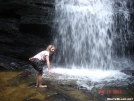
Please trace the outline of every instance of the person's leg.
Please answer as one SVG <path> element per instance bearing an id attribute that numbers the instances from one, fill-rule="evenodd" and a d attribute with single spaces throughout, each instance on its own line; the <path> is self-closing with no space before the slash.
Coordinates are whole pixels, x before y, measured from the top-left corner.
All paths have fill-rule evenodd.
<path id="1" fill-rule="evenodd" d="M 39 86 L 42 85 L 42 72 L 39 72 L 38 75 L 38 84 Z"/>
<path id="2" fill-rule="evenodd" d="M 36 86 L 39 87 L 48 87 L 46 85 L 42 85 L 42 76 L 43 70 L 43 66 L 42 62 L 38 59 L 34 58 L 35 59 L 32 59 L 31 63 L 32 61 L 32 65 L 36 71 L 38 71 L 36 82 Z"/>
<path id="3" fill-rule="evenodd" d="M 42 72 L 39 72 L 38 75 L 38 80 L 37 80 L 39 88 L 40 87 L 48 87 L 46 85 L 42 85 Z"/>
<path id="4" fill-rule="evenodd" d="M 40 74 L 37 74 L 36 83 L 37 88 L 39 86 L 38 75 Z"/>

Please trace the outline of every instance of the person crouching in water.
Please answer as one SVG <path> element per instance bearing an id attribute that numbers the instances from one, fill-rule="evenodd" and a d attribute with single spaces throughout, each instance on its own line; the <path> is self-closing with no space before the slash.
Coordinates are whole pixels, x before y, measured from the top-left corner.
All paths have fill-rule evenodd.
<path id="1" fill-rule="evenodd" d="M 46 62 L 48 69 L 48 71 L 51 76 L 52 72 L 50 68 L 50 63 L 49 58 L 50 54 L 54 54 L 55 48 L 53 45 L 49 45 L 46 50 L 42 51 L 34 56 L 29 58 L 30 62 L 31 60 L 32 65 L 34 68 L 34 69 L 38 71 L 38 77 L 37 75 L 36 85 L 37 87 L 41 87 L 42 88 L 47 87 L 47 85 L 42 85 L 42 78 L 43 70 L 44 64 L 43 66 L 43 61 L 47 61 Z"/>

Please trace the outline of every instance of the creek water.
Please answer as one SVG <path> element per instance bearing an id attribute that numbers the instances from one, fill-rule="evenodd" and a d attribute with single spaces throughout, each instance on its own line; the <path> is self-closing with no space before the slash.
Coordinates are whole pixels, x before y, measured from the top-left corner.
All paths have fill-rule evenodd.
<path id="1" fill-rule="evenodd" d="M 134 84 L 129 85 L 129 86 L 120 87 L 110 86 L 112 85 L 100 89 L 96 88 L 94 88 L 91 90 L 87 90 L 83 87 L 76 84 L 76 81 L 78 81 L 78 78 L 74 78 L 71 76 L 71 74 L 75 75 L 72 73 L 70 73 L 70 75 L 66 75 L 55 73 L 54 72 L 52 76 L 48 75 L 48 71 L 43 70 L 45 71 L 44 72 L 43 76 L 44 76 L 43 80 L 43 84 L 47 85 L 49 87 L 45 88 L 39 88 L 35 86 L 36 82 L 36 78 L 37 76 L 35 75 L 37 72 L 31 68 L 32 69 L 28 69 L 21 72 L 13 71 L 1 71 L 0 74 L 0 100 L 3 101 L 90 101 L 88 100 L 95 101 L 105 101 L 109 98 L 129 98 L 129 100 L 133 100 L 134 92 L 133 94 Z M 98 91 L 102 91 L 100 90 L 102 89 L 106 91 L 116 91 L 118 90 L 122 92 L 114 94 L 112 92 L 111 94 L 109 93 L 102 94 Z M 66 74 L 65 70 L 58 70 L 58 72 L 62 72 L 65 74 Z M 123 83 L 127 82 L 126 79 Z M 97 77 L 96 79 L 92 79 L 97 81 Z M 87 72 L 85 71 L 84 71 L 85 73 Z M 89 74 L 92 75 L 94 74 Z M 83 83 L 85 82 L 80 82 Z"/>
<path id="2" fill-rule="evenodd" d="M 124 86 L 129 84 L 133 82 L 133 81 L 127 79 L 131 76 L 119 71 L 126 69 L 133 70 L 133 66 L 134 66 L 133 62 L 129 59 L 130 53 L 129 55 L 129 50 L 124 49 L 128 44 L 128 38 L 131 37 L 132 32 L 129 27 L 130 25 L 130 15 L 132 0 L 124 0 L 120 1 L 112 0 L 55 0 L 55 24 L 53 28 L 54 32 L 53 44 L 55 45 L 56 49 L 56 53 L 54 57 L 52 62 L 57 64 L 52 66 L 52 71 L 56 73 L 61 75 L 57 77 L 57 80 L 64 79 L 68 80 L 72 79 L 76 79 L 76 84 L 83 86 L 91 90 L 94 87 L 102 87 L 107 84 L 108 85 Z M 128 7 L 129 4 L 129 9 Z M 127 83 L 122 83 L 125 82 Z"/>

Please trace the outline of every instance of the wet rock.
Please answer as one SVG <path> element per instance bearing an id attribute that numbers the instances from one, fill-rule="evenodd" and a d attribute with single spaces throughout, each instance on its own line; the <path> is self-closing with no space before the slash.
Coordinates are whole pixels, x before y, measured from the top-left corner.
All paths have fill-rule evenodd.
<path id="1" fill-rule="evenodd" d="M 98 89 L 94 87 L 91 89 L 92 94 L 96 95 L 98 93 Z"/>
<path id="2" fill-rule="evenodd" d="M 27 0 L 11 0 L 13 1 L 7 0 L 1 0 L 0 5 L 0 33 L 1 31 L 0 38 L 0 55 L 3 56 L 5 56 L 13 59 L 23 60 L 27 62 L 29 57 L 30 57 L 45 49 L 47 46 L 51 41 L 51 33 L 53 21 L 54 13 L 54 0 Z M 16 65 L 19 63 L 15 63 L 15 65 L 14 65 L 11 63 L 15 61 L 10 60 L 11 65 L 9 63 L 3 63 L 8 65 L 3 67 L 6 67 L 10 69 L 8 70 L 13 69 L 20 68 L 20 65 Z M 29 67 L 25 65 L 26 66 L 21 66 L 23 69 Z M 4 57 L 3 57 L 3 61 L 5 61 Z M 2 64 L 1 67 L 2 69 Z"/>
<path id="3" fill-rule="evenodd" d="M 35 87 L 35 83 L 32 82 L 35 82 L 34 76 L 35 78 L 34 74 L 35 76 L 35 73 L 33 69 L 26 69 L 28 70 L 24 70 L 20 72 L 17 76 L 9 80 L 8 81 L 8 86 L 10 86 L 14 87 L 25 83 L 26 81 L 28 86 L 27 87 L 27 88 L 31 88 Z"/>
<path id="4" fill-rule="evenodd" d="M 121 70 L 121 72 L 125 73 L 125 74 L 134 76 L 134 70 Z"/>
<path id="5" fill-rule="evenodd" d="M 6 70 L 8 69 L 3 66 L 0 66 L 0 70 L 3 71 L 1 70 Z"/>
<path id="6" fill-rule="evenodd" d="M 134 76 L 134 72 L 133 71 L 132 76 Z"/>
<path id="7" fill-rule="evenodd" d="M 5 70 L 21 70 L 19 71 L 32 68 L 32 66 L 27 62 L 13 58 L 5 56 L 0 55 L 0 64 L 1 68 L 3 68 Z"/>
<path id="8" fill-rule="evenodd" d="M 18 1 L 19 2 L 9 2 L 2 4 L 4 3 L 0 3 L 0 8 L 1 6 L 0 12 L 1 14 L 0 19 L 1 17 L 0 29 L 5 32 L 10 34 L 14 33 L 14 30 L 17 29 L 16 35 L 17 34 L 21 31 L 24 32 L 28 31 L 27 32 L 27 33 L 29 32 L 33 32 L 36 30 L 32 31 L 27 28 L 31 26 L 33 27 L 34 25 L 35 23 L 35 27 L 34 28 L 39 32 L 41 32 L 40 29 L 36 28 L 36 24 L 41 25 L 39 24 L 44 24 L 41 22 L 46 21 L 47 21 L 46 17 L 49 15 L 45 15 L 46 11 L 47 11 L 49 10 L 44 10 L 36 6 L 31 4 L 31 5 L 28 3 L 25 4 Z M 24 26 L 26 28 L 23 28 L 23 24 L 24 25 L 27 25 L 27 27 Z M 14 22 L 13 20 L 9 22 L 10 19 L 14 19 Z M 22 29 L 26 29 L 25 31 Z M 47 24 L 47 23 L 48 22 L 44 23 Z M 48 32 L 50 31 L 48 30 L 47 30 Z M 39 35 L 39 34 L 40 33 L 36 34 Z M 33 24 L 33 25 L 29 25 L 32 24 Z M 44 34 L 43 31 L 42 33 Z M 19 17 L 16 17 L 17 16 Z M 21 30 L 18 30 L 19 29 Z"/>
<path id="9" fill-rule="evenodd" d="M 0 35 L 0 61 L 1 59 L 0 65 L 1 69 L 12 70 L 20 70 L 25 69 L 29 67 L 29 65 L 27 65 L 28 59 L 30 57 L 45 49 L 50 43 L 52 38 L 51 35 L 51 31 L 53 22 L 54 12 L 54 0 L 19 0 L 21 1 L 15 0 L 10 1 L 8 0 L 1 0 L 0 5 L 0 30 L 1 34 Z M 22 61 L 24 62 L 22 64 L 21 60 Z M 25 60 L 26 63 L 24 63 Z"/>
<path id="10" fill-rule="evenodd" d="M 57 94 L 47 97 L 46 99 L 50 101 L 79 101 L 79 100 L 71 98 L 67 96 L 62 93 L 57 93 Z"/>
<path id="11" fill-rule="evenodd" d="M 29 77 L 32 73 L 29 71 L 23 71 L 19 76 L 18 74 L 19 81 L 21 80 L 25 80 L 24 79 Z"/>
<path id="12" fill-rule="evenodd" d="M 25 99 L 22 101 L 43 101 L 39 99 L 34 98 L 36 99 Z"/>
<path id="13" fill-rule="evenodd" d="M 91 90 L 80 89 L 76 88 L 73 86 L 62 86 L 56 83 L 53 83 L 53 81 L 50 77 L 49 79 L 43 78 L 43 84 L 47 84 L 49 86 L 46 88 L 39 88 L 31 87 L 36 83 L 32 83 L 35 82 L 35 78 L 33 75 L 29 76 L 29 72 L 32 72 L 32 70 L 27 70 L 23 72 L 25 73 L 11 72 L 0 72 L 0 80 L 1 86 L 0 91 L 1 91 L 0 95 L 0 99 L 5 100 L 9 100 L 13 101 L 17 100 L 14 98 L 17 98 L 22 101 L 91 101 L 104 101 L 108 98 L 132 98 L 134 95 L 133 91 L 134 89 L 134 83 L 127 85 L 124 87 L 117 87 L 105 86 L 102 88 L 97 88 L 95 87 Z M 107 90 L 111 90 L 112 91 L 117 90 L 121 90 L 121 93 L 117 94 L 110 93 L 107 93 Z M 98 93 L 99 89 L 100 90 L 104 90 L 106 92 L 103 94 Z M 19 81 L 19 78 L 23 76 L 26 77 L 26 78 Z M 68 83 L 65 85 L 69 85 L 71 83 Z M 4 75 L 5 78 L 1 77 Z M 57 81 L 56 79 L 55 81 Z M 10 95 L 10 99 L 9 97 Z"/>
<path id="14" fill-rule="evenodd" d="M 30 83 L 28 86 L 28 88 L 36 88 L 36 86 L 37 88 L 36 83 Z"/>

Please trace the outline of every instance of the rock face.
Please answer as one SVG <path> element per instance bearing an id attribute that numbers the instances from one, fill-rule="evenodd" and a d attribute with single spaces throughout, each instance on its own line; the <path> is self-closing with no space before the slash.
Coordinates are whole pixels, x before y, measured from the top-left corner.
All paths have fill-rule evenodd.
<path id="1" fill-rule="evenodd" d="M 7 63 L 12 63 L 12 61 L 10 60 L 17 59 L 27 61 L 28 61 L 28 58 L 43 50 L 47 47 L 48 44 L 51 44 L 52 37 L 52 33 L 53 21 L 55 14 L 55 0 L 0 0 L 0 61 L 0 67 L 3 68 L 3 62 L 6 64 L 5 59 L 9 62 Z M 118 46 L 122 47 L 122 45 L 125 49 L 125 54 L 131 56 L 129 55 L 134 55 L 134 46 L 133 41 L 134 35 L 133 30 L 134 32 L 134 1 L 132 0 L 128 0 L 127 5 L 130 15 L 129 25 L 129 29 L 125 31 L 118 33 L 118 29 L 123 26 L 124 26 L 124 22 L 121 26 L 121 24 L 115 24 L 116 27 L 117 25 L 117 33 L 119 37 L 114 41 L 118 41 L 118 44 L 123 43 L 125 43 Z M 120 2 L 120 1 L 115 1 L 115 10 L 121 7 Z M 116 22 L 123 21 L 123 18 L 119 18 L 119 20 L 117 16 L 116 20 Z M 126 34 L 125 35 L 126 31 L 131 31 L 130 35 Z M 117 53 L 122 55 L 120 52 L 120 48 L 117 47 L 118 51 Z M 120 39 L 120 34 L 124 36 Z M 120 42 L 121 39 L 124 41 Z"/>
<path id="2" fill-rule="evenodd" d="M 44 50 L 47 46 L 49 44 L 51 44 L 51 33 L 54 15 L 54 0 L 11 0 L 1 0 L 0 3 L 0 58 L 2 61 L 4 57 L 12 58 L 22 60 L 27 61 L 29 57 L 34 55 L 40 51 Z"/>

